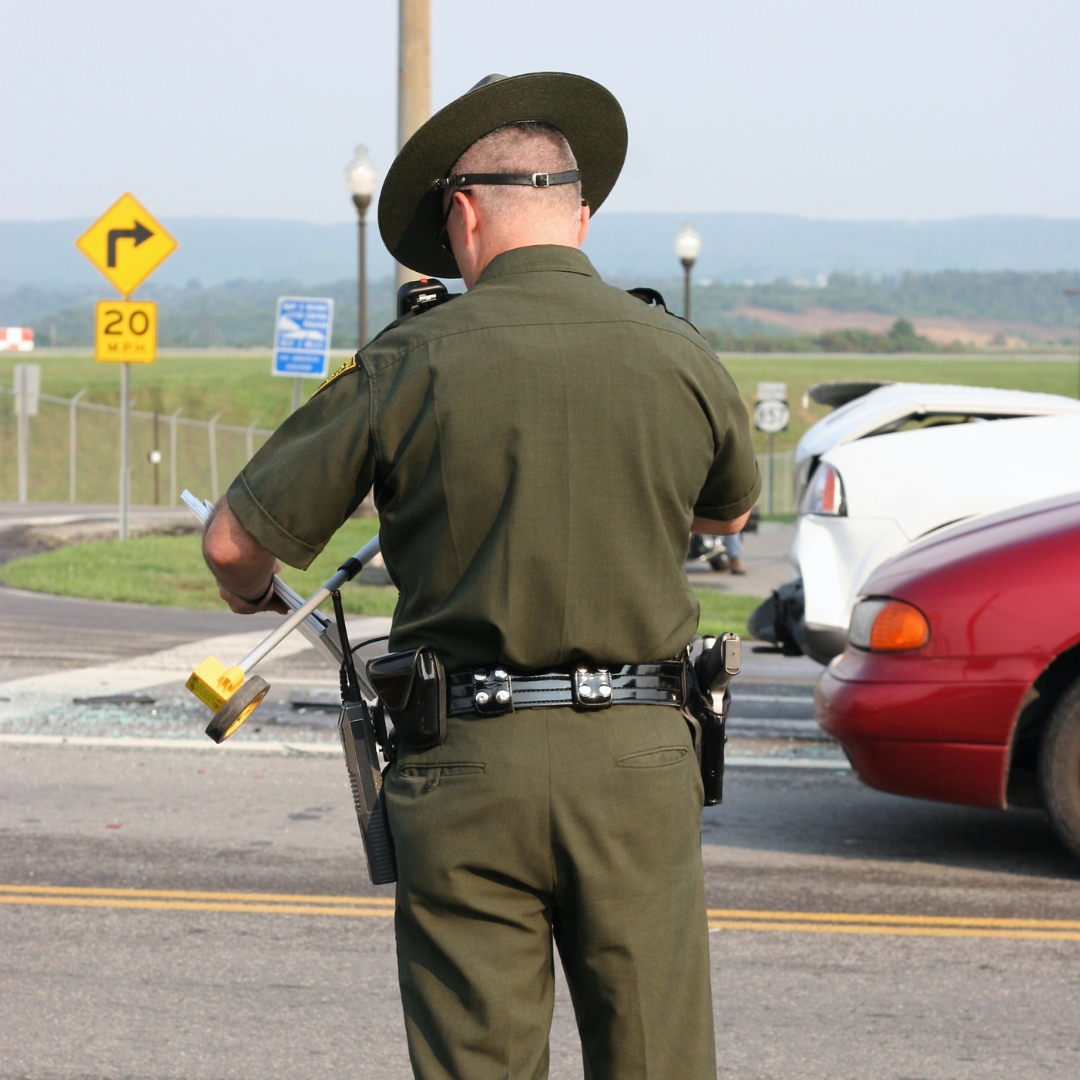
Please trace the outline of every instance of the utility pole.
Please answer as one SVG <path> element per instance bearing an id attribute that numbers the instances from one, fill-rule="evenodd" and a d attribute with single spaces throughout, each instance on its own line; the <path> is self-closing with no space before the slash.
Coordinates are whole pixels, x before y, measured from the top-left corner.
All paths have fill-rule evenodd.
<path id="1" fill-rule="evenodd" d="M 431 115 L 430 82 L 430 0 L 399 0 L 399 34 L 398 151 Z M 399 264 L 397 268 L 397 286 L 416 278 L 421 275 Z"/>
<path id="2" fill-rule="evenodd" d="M 1064 290 L 1064 295 L 1071 297 L 1080 297 L 1080 288 L 1068 288 Z M 1078 398 L 1080 398 L 1080 384 L 1078 384 Z M 1079 340 L 1077 344 L 1080 344 Z"/>

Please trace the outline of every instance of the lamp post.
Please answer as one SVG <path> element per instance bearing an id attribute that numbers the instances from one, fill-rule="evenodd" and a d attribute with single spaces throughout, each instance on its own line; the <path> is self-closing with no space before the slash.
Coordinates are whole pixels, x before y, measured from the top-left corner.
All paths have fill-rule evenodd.
<path id="1" fill-rule="evenodd" d="M 346 184 L 351 194 L 358 213 L 358 347 L 362 348 L 367 342 L 366 249 L 366 213 L 378 182 L 378 174 L 364 145 L 358 145 L 345 169 Z"/>
<path id="2" fill-rule="evenodd" d="M 691 317 L 691 271 L 701 250 L 701 238 L 688 221 L 675 239 L 675 249 L 684 269 L 684 317 L 688 322 Z"/>
<path id="3" fill-rule="evenodd" d="M 1076 288 L 1068 288 L 1064 290 L 1064 295 L 1071 297 L 1080 297 L 1080 289 Z M 1080 386 L 1078 386 L 1078 397 L 1080 397 Z"/>

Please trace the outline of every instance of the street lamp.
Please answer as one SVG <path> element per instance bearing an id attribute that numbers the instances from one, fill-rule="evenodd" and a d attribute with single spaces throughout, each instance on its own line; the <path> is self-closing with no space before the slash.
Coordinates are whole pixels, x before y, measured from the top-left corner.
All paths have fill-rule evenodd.
<path id="1" fill-rule="evenodd" d="M 1064 290 L 1064 295 L 1071 297 L 1080 297 L 1080 289 L 1074 288 L 1068 288 Z M 1078 397 L 1080 397 L 1080 387 L 1078 387 Z"/>
<path id="2" fill-rule="evenodd" d="M 701 238 L 688 221 L 675 239 L 675 250 L 684 268 L 684 317 L 688 322 L 691 317 L 691 271 L 701 250 Z"/>
<path id="3" fill-rule="evenodd" d="M 366 251 L 366 214 L 378 181 L 378 173 L 368 155 L 365 145 L 358 145 L 345 169 L 346 184 L 351 194 L 358 213 L 359 236 L 358 243 L 358 347 L 362 348 L 367 342 Z"/>

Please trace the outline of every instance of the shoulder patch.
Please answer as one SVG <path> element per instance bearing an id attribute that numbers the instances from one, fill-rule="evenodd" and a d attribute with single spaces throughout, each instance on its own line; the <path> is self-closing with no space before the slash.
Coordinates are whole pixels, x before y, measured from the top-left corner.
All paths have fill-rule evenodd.
<path id="1" fill-rule="evenodd" d="M 664 298 L 660 292 L 654 289 L 645 287 L 638 287 L 626 290 L 629 294 L 642 301 L 649 306 L 658 306 L 668 311 Z"/>
<path id="2" fill-rule="evenodd" d="M 343 364 L 320 385 L 315 392 L 316 395 L 339 378 L 352 370 L 356 370 L 358 366 L 356 356 L 353 356 Z"/>

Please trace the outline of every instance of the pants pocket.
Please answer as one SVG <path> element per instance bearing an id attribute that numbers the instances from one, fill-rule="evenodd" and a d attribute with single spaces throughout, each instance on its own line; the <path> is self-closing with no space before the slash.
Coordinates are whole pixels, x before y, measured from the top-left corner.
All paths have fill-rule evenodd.
<path id="1" fill-rule="evenodd" d="M 449 778 L 481 775 L 486 772 L 486 764 L 481 762 L 453 762 L 449 763 L 413 764 L 398 764 L 398 775 L 403 778 L 416 780 L 420 779 L 424 780 L 421 791 L 431 791 L 444 779 Z"/>
<path id="2" fill-rule="evenodd" d="M 665 746 L 617 756 L 615 760 L 615 766 L 622 768 L 634 768 L 643 769 L 658 768 L 678 764 L 686 758 L 689 752 L 685 746 Z"/>

